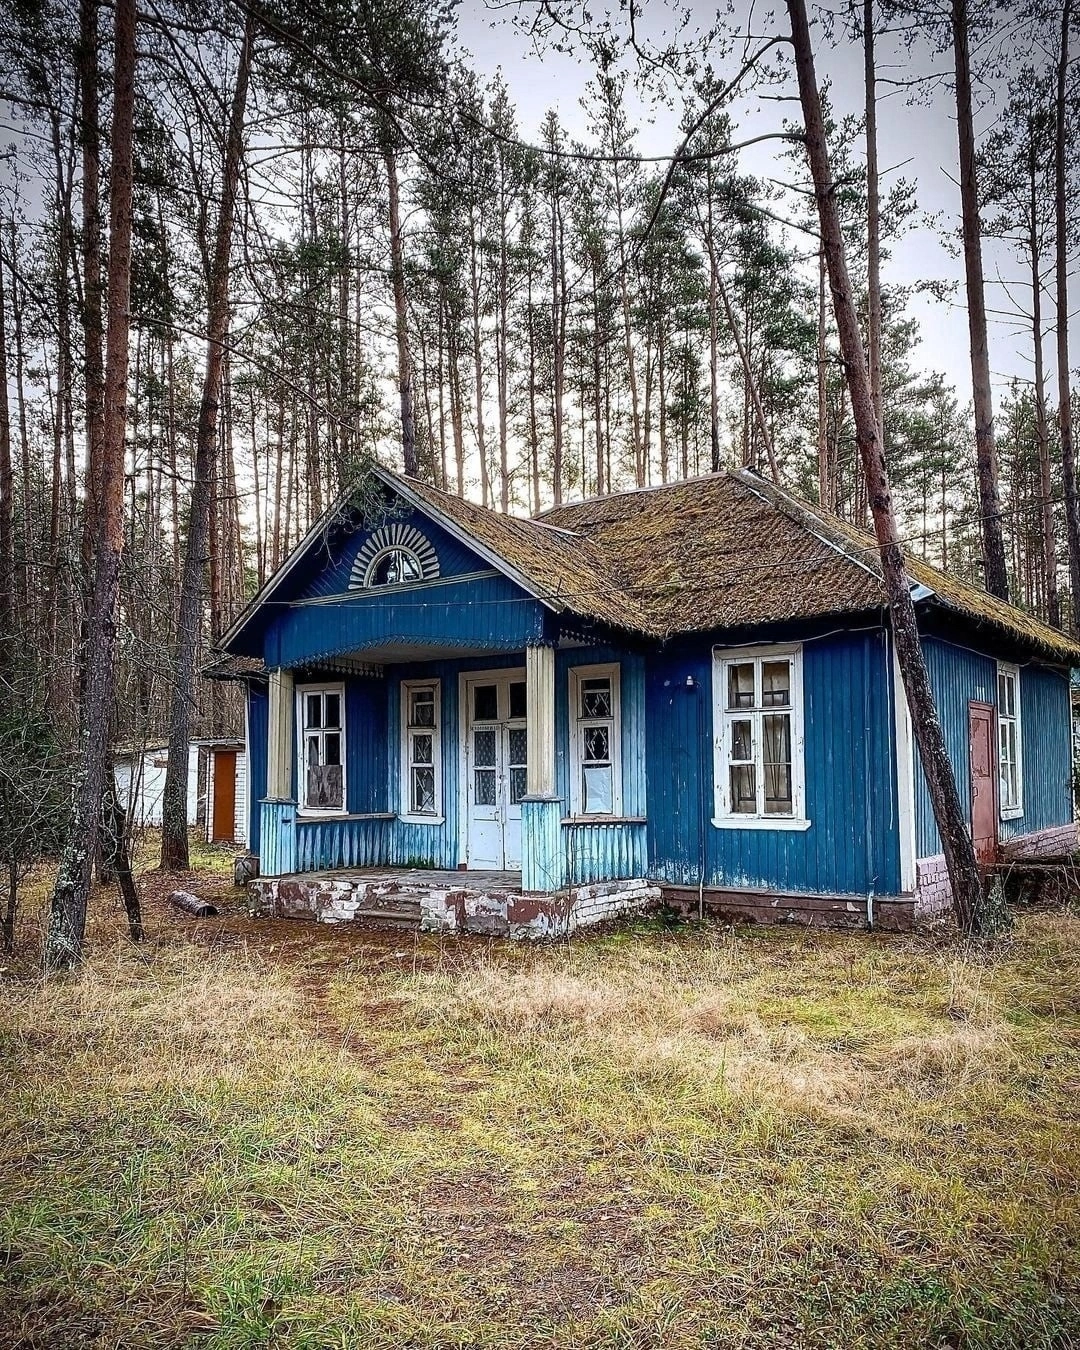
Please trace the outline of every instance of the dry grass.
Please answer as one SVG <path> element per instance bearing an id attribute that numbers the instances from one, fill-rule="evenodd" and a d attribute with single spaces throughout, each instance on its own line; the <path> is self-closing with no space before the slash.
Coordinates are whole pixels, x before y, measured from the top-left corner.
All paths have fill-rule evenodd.
<path id="1" fill-rule="evenodd" d="M 0 1347 L 36 1348 L 449 1347 L 808 1347 L 1069 1347 L 1080 1344 L 1077 1118 L 1080 1113 L 1080 921 L 1068 915 L 1026 917 L 1010 941 L 988 952 L 902 939 L 775 930 L 631 929 L 544 948 L 359 933 L 247 920 L 220 870 L 198 880 L 234 910 L 205 924 L 167 914 L 155 896 L 167 887 L 145 878 L 153 941 L 132 951 L 109 901 L 97 902 L 85 976 L 42 986 L 34 976 L 32 911 L 24 950 L 0 988 Z"/>

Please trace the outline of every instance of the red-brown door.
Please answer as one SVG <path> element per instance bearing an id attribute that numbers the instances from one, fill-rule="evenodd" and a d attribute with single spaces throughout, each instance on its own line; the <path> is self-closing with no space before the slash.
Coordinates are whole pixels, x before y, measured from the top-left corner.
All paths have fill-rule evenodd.
<path id="1" fill-rule="evenodd" d="M 990 704 L 971 702 L 969 708 L 970 763 L 972 805 L 971 810 L 972 836 L 976 857 L 981 864 L 990 865 L 996 861 L 997 841 L 997 777 L 995 760 L 994 709 Z"/>
<path id="2" fill-rule="evenodd" d="M 236 752 L 232 750 L 219 750 L 214 753 L 214 783 L 212 840 L 216 842 L 233 842 L 235 834 Z"/>

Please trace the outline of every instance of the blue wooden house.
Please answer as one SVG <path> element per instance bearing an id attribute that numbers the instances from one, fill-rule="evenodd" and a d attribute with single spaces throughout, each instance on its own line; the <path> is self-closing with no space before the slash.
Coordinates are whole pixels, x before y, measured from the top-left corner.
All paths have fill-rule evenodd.
<path id="1" fill-rule="evenodd" d="M 266 911 L 533 934 L 564 931 L 659 899 L 725 915 L 904 926 L 948 907 L 948 881 L 898 675 L 874 540 L 743 470 L 558 507 L 535 519 L 510 518 L 377 467 L 312 530 L 225 635 L 214 673 L 246 681 L 251 850 L 261 861 L 255 899 Z M 1057 630 L 913 558 L 907 568 L 943 725 L 980 857 L 1066 851 L 1074 847 L 1069 676 L 1080 651 Z"/>

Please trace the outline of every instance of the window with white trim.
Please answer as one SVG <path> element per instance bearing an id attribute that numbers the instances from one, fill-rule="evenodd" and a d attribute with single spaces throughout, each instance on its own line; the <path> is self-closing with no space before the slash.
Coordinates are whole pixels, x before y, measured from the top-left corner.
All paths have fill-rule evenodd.
<path id="1" fill-rule="evenodd" d="M 714 710 L 715 824 L 737 827 L 805 828 L 802 704 L 801 645 L 734 650 L 714 648 L 713 694 Z"/>
<path id="2" fill-rule="evenodd" d="M 571 756 L 571 813 L 576 816 L 608 816 L 621 814 L 621 746 L 619 665 L 573 667 L 569 673 Z"/>
<path id="3" fill-rule="evenodd" d="M 324 686 L 300 686 L 297 691 L 300 771 L 300 808 L 309 812 L 326 813 L 345 812 L 345 766 L 344 684 Z"/>
<path id="4" fill-rule="evenodd" d="M 1023 815 L 1022 785 L 1022 756 L 1019 670 L 1017 666 L 999 663 L 997 679 L 998 757 L 999 779 L 999 811 L 1002 818 L 1015 818 Z"/>
<path id="5" fill-rule="evenodd" d="M 440 683 L 437 679 L 420 681 L 403 681 L 401 686 L 402 732 L 401 815 L 407 819 L 433 823 L 442 818 Z"/>

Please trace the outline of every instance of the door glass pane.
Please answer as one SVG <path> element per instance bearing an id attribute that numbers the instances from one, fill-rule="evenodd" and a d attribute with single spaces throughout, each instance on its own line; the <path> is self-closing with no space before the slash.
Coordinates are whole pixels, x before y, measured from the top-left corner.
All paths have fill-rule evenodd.
<path id="1" fill-rule="evenodd" d="M 409 722 L 410 726 L 434 726 L 435 719 L 434 690 L 430 689 L 410 690 L 410 699 Z"/>
<path id="2" fill-rule="evenodd" d="M 510 772 L 510 801 L 512 805 L 518 804 L 527 793 L 527 769 L 523 767 L 511 767 Z"/>
<path id="3" fill-rule="evenodd" d="M 727 708 L 733 710 L 754 707 L 754 662 L 732 664 L 728 668 L 728 683 Z"/>
<path id="4" fill-rule="evenodd" d="M 509 716 L 513 719 L 524 719 L 527 715 L 527 692 L 526 683 L 522 681 L 512 681 L 509 687 Z"/>
<path id="5" fill-rule="evenodd" d="M 732 734 L 731 757 L 732 761 L 749 761 L 753 759 L 752 740 L 752 723 L 748 720 L 736 720 L 731 723 Z"/>
<path id="6" fill-rule="evenodd" d="M 586 814 L 611 814 L 613 810 L 613 786 L 612 769 L 610 764 L 601 766 L 585 764 L 583 768 L 583 809 Z"/>
<path id="7" fill-rule="evenodd" d="M 496 802 L 496 774 L 495 769 L 479 768 L 474 771 L 474 801 L 476 806 L 494 806 Z"/>
<path id="8" fill-rule="evenodd" d="M 434 813 L 435 807 L 435 781 L 433 768 L 419 766 L 412 769 L 412 809 L 416 812 L 430 814 Z"/>
<path id="9" fill-rule="evenodd" d="M 494 767 L 496 763 L 496 728 L 475 728 L 473 733 L 474 765 L 478 767 Z"/>
<path id="10" fill-rule="evenodd" d="M 790 714 L 777 714 L 763 717 L 762 722 L 763 757 L 766 814 L 792 814 Z"/>
<path id="11" fill-rule="evenodd" d="M 514 766 L 524 766 L 527 762 L 527 751 L 528 735 L 525 729 L 512 728 L 508 733 L 508 745 L 509 765 Z"/>
<path id="12" fill-rule="evenodd" d="M 412 759 L 415 764 L 432 764 L 433 739 L 430 733 L 417 733 L 412 736 Z"/>
<path id="13" fill-rule="evenodd" d="M 790 678 L 791 662 L 784 660 L 764 662 L 762 666 L 762 706 L 767 707 L 790 706 L 791 700 Z"/>
<path id="14" fill-rule="evenodd" d="M 757 809 L 756 796 L 756 780 L 754 765 L 732 765 L 730 769 L 730 783 L 731 809 L 733 813 L 755 814 Z"/>
<path id="15" fill-rule="evenodd" d="M 328 728 L 340 728 L 341 724 L 340 715 L 340 695 L 336 693 L 327 693 L 324 697 L 324 718 L 323 725 Z"/>
<path id="16" fill-rule="evenodd" d="M 474 720 L 496 720 L 498 716 L 498 685 L 474 685 L 473 690 L 473 714 Z"/>
<path id="17" fill-rule="evenodd" d="M 608 761 L 610 757 L 610 729 L 606 726 L 588 726 L 583 728 L 583 761 Z"/>
<path id="18" fill-rule="evenodd" d="M 322 724 L 321 712 L 322 700 L 320 694 L 308 694 L 305 699 L 306 710 L 305 715 L 305 727 L 309 729 L 319 728 Z"/>
<path id="19" fill-rule="evenodd" d="M 581 717 L 586 718 L 610 718 L 612 714 L 611 681 L 608 677 L 585 679 L 581 681 Z"/>

